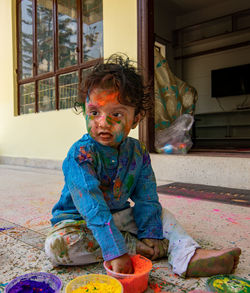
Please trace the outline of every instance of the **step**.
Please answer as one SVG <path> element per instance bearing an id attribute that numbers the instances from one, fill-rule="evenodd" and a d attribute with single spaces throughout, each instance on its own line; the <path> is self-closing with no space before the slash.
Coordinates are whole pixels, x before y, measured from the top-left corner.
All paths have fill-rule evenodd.
<path id="1" fill-rule="evenodd" d="M 210 185 L 233 188 L 246 189 L 250 189 L 250 155 L 243 156 L 231 155 L 194 154 L 190 153 L 185 155 L 163 154 L 151 154 L 151 160 L 158 185 L 174 182 L 180 182 L 189 183 Z"/>
<path id="2" fill-rule="evenodd" d="M 213 154 L 205 153 L 207 154 L 199 154 L 189 153 L 185 155 L 165 154 L 150 154 L 153 168 L 156 176 L 157 184 L 161 185 L 174 182 L 179 182 L 210 185 L 243 189 L 250 189 L 250 155 L 243 155 L 239 156 L 238 154 L 227 155 Z M 27 167 L 51 169 L 61 170 L 62 161 L 9 157 L 0 156 L 0 164 L 7 164 Z"/>

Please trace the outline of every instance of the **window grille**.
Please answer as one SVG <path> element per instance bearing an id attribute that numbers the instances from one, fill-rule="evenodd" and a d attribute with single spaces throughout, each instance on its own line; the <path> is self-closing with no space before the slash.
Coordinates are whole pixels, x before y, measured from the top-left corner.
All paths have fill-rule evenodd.
<path id="1" fill-rule="evenodd" d="M 73 106 L 78 94 L 78 86 L 95 63 L 101 61 L 103 57 L 103 13 L 102 0 L 19 0 L 17 3 L 17 61 L 18 67 L 17 71 L 18 89 L 18 115 L 24 114 L 42 112 L 69 108 Z"/>

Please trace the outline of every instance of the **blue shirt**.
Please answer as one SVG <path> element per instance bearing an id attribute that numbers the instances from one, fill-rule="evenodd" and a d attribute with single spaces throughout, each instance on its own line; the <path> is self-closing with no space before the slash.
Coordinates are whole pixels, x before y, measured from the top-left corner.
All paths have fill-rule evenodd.
<path id="1" fill-rule="evenodd" d="M 53 208 L 52 213 L 53 217 L 51 220 L 53 226 L 60 221 L 68 219 L 81 220 L 86 220 L 87 226 L 92 232 L 101 247 L 104 260 L 109 260 L 120 256 L 128 252 L 126 246 L 123 236 L 115 225 L 113 220 L 112 213 L 128 208 L 130 205 L 127 199 L 131 199 L 135 204 L 133 210 L 134 219 L 138 229 L 137 239 L 150 238 L 162 239 L 161 205 L 158 200 L 155 177 L 152 169 L 149 155 L 142 143 L 135 139 L 128 137 L 123 141 L 118 149 L 102 145 L 92 139 L 89 134 L 85 134 L 82 138 L 75 143 L 70 149 L 66 158 L 63 163 L 63 170 L 65 178 L 65 183 L 60 199 Z"/>

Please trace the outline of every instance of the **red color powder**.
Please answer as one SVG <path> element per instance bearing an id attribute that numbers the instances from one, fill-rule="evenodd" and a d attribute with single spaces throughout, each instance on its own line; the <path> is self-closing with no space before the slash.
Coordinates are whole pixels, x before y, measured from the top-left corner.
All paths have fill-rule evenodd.
<path id="1" fill-rule="evenodd" d="M 149 287 L 154 290 L 154 293 L 156 293 L 161 292 L 161 288 L 157 283 L 155 284 L 150 284 Z"/>
<path id="2" fill-rule="evenodd" d="M 138 254 L 138 255 L 131 256 L 132 264 L 133 264 L 134 272 L 133 274 L 139 274 L 143 273 L 148 272 L 152 269 L 152 262 L 149 260 L 145 258 Z"/>
<path id="3" fill-rule="evenodd" d="M 147 289 L 148 285 L 148 281 L 149 273 L 152 268 L 152 262 L 148 259 L 140 255 L 135 255 L 130 257 L 133 265 L 134 273 L 132 274 L 119 274 L 114 272 L 113 271 L 111 275 L 107 270 L 107 273 L 118 279 L 122 284 L 124 288 L 124 293 L 139 293 L 143 292 Z"/>

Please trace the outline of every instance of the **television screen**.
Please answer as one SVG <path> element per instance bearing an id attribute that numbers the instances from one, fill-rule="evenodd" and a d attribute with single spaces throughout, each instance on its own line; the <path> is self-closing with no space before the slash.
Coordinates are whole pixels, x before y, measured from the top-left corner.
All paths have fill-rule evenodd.
<path id="1" fill-rule="evenodd" d="M 211 71 L 211 77 L 212 97 L 220 97 L 235 96 L 239 95 L 250 94 L 250 64 L 246 64 L 244 65 L 236 66 L 232 67 L 219 69 Z"/>

